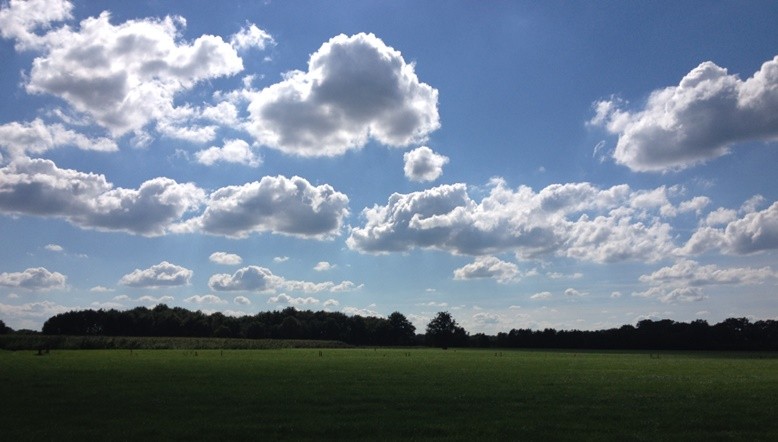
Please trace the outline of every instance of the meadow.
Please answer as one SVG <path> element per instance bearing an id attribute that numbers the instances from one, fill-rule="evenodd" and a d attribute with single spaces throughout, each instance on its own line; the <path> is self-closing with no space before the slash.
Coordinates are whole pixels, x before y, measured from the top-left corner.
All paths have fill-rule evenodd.
<path id="1" fill-rule="evenodd" d="M 39 357 L 35 351 L 0 351 L 0 440 L 226 440 L 247 439 L 278 440 L 684 440 L 778 440 L 778 355 L 767 353 L 652 353 L 409 349 L 306 349 L 254 350 L 54 350 Z"/>

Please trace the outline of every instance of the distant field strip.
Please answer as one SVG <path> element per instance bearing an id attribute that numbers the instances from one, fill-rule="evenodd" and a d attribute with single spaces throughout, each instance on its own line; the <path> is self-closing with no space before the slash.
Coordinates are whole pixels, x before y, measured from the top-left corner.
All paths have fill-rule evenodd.
<path id="1" fill-rule="evenodd" d="M 406 349 L 370 349 L 188 350 L 57 350 L 38 356 L 35 351 L 0 351 L 0 439 L 10 441 L 33 440 L 392 440 L 403 439 L 430 440 L 778 440 L 778 354 L 759 354 L 570 352 Z"/>

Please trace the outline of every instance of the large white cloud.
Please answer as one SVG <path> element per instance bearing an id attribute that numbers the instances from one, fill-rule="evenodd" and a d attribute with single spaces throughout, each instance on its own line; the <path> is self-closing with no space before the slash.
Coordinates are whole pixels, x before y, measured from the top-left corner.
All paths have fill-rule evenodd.
<path id="1" fill-rule="evenodd" d="M 736 212 L 720 209 L 709 214 L 707 223 L 696 230 L 684 247 L 680 249 L 681 253 L 691 255 L 703 253 L 710 250 L 717 250 L 729 254 L 741 255 L 778 249 L 778 201 L 762 211 L 754 211 L 747 213 L 741 218 L 734 219 Z M 727 224 L 720 228 L 715 226 L 723 223 Z"/>
<path id="2" fill-rule="evenodd" d="M 254 232 L 270 232 L 309 238 L 328 238 L 336 235 L 340 232 L 344 219 L 348 214 L 348 197 L 327 185 L 312 186 L 306 179 L 298 177 L 287 178 L 282 176 L 273 177 L 267 176 L 258 181 L 239 186 L 230 186 L 219 189 L 212 193 L 207 202 L 207 206 L 202 216 L 190 220 L 182 229 L 197 230 L 212 234 L 233 237 L 244 237 Z"/>
<path id="3" fill-rule="evenodd" d="M 483 256 L 475 258 L 475 261 L 460 268 L 454 270 L 454 279 L 459 280 L 464 280 L 484 278 L 490 278 L 495 279 L 501 283 L 505 283 L 513 281 L 519 276 L 518 266 L 513 263 L 503 261 L 493 256 Z"/>
<path id="4" fill-rule="evenodd" d="M 186 25 L 182 17 L 149 18 L 132 20 L 114 25 L 108 12 L 84 20 L 76 27 L 65 26 L 48 32 L 43 36 L 32 38 L 28 31 L 37 25 L 70 17 L 68 4 L 61 2 L 31 2 L 24 13 L 13 3 L 11 8 L 3 10 L 5 21 L 17 24 L 12 30 L 2 33 L 7 37 L 15 37 L 21 46 L 37 48 L 42 53 L 33 62 L 26 87 L 27 92 L 49 94 L 62 98 L 76 110 L 90 116 L 93 120 L 116 136 L 132 131 L 139 131 L 150 122 L 161 121 L 160 131 L 167 135 L 188 139 L 198 136 L 213 137 L 213 128 L 182 128 L 175 125 L 190 118 L 197 113 L 187 106 L 176 107 L 174 100 L 177 94 L 204 80 L 235 74 L 243 69 L 243 64 L 234 47 L 218 36 L 204 35 L 190 41 L 181 40 L 181 29 Z M 45 13 L 54 4 L 61 9 L 58 13 Z"/>
<path id="5" fill-rule="evenodd" d="M 673 250 L 671 227 L 661 219 L 674 213 L 662 204 L 630 204 L 640 201 L 646 191 L 632 191 L 625 184 L 602 190 L 588 183 L 555 184 L 536 192 L 524 186 L 514 190 L 508 188 L 503 180 L 492 181 L 490 194 L 478 202 L 471 199 L 464 184 L 445 185 L 409 194 L 393 194 L 385 206 L 376 206 L 362 210 L 365 226 L 353 228 L 346 244 L 352 249 L 369 253 L 406 251 L 416 248 L 433 248 L 457 254 L 486 255 L 512 251 L 525 259 L 553 255 L 570 257 L 586 261 L 605 262 L 628 260 L 654 261 L 662 258 Z"/>
<path id="6" fill-rule="evenodd" d="M 165 261 L 146 269 L 137 269 L 121 278 L 119 284 L 132 287 L 160 287 L 188 285 L 193 274 L 192 270 Z"/>
<path id="7" fill-rule="evenodd" d="M 413 64 L 406 63 L 400 52 L 388 46 L 373 34 L 361 33 L 353 36 L 339 35 L 322 45 L 310 58 L 307 72 L 295 71 L 287 73 L 282 81 L 249 95 L 250 120 L 246 128 L 261 144 L 292 154 L 304 156 L 333 156 L 362 147 L 372 138 L 389 146 L 404 146 L 422 141 L 440 125 L 437 107 L 438 91 L 417 79 Z"/>
<path id="8" fill-rule="evenodd" d="M 619 137 L 613 156 L 616 161 L 636 171 L 660 171 L 685 168 L 728 153 L 734 144 L 754 140 L 775 140 L 778 136 L 778 56 L 762 65 L 761 69 L 745 81 L 709 61 L 701 64 L 686 75 L 678 85 L 654 91 L 642 109 L 634 111 L 624 110 L 619 100 L 605 100 L 596 104 L 597 113 L 590 123 L 603 126 Z"/>
<path id="9" fill-rule="evenodd" d="M 57 147 L 71 145 L 83 150 L 110 152 L 119 150 L 114 140 L 106 138 L 91 138 L 66 128 L 60 124 L 52 124 L 48 125 L 39 118 L 27 123 L 12 122 L 0 125 L 0 147 L 4 148 L 10 153 L 12 158 L 17 158 L 31 154 L 39 154 Z"/>
<path id="10" fill-rule="evenodd" d="M 52 272 L 41 266 L 36 268 L 29 268 L 21 272 L 6 272 L 0 273 L 0 286 L 25 289 L 30 290 L 39 290 L 61 289 L 66 287 L 67 277 L 59 272 Z"/>
<path id="11" fill-rule="evenodd" d="M 93 228 L 103 230 L 120 231 L 151 236 L 164 234 L 171 223 L 178 220 L 187 212 L 198 207 L 205 198 L 205 192 L 190 183 L 181 184 L 167 178 L 156 178 L 145 182 L 137 189 L 116 188 L 102 175 L 58 168 L 51 160 L 22 158 L 0 169 L 0 211 L 9 214 L 21 214 L 64 218 L 73 224 L 83 228 Z"/>
<path id="12" fill-rule="evenodd" d="M 444 165 L 448 163 L 449 158 L 436 153 L 426 146 L 422 146 L 404 154 L 404 172 L 406 177 L 413 181 L 421 182 L 424 181 L 433 181 L 439 178 L 442 174 Z"/>

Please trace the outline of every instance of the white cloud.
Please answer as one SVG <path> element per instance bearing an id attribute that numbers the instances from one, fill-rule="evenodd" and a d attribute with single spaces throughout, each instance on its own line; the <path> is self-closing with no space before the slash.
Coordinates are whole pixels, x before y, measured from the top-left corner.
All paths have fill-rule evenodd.
<path id="1" fill-rule="evenodd" d="M 113 289 L 98 285 L 94 287 L 90 288 L 90 292 L 97 293 L 107 293 L 112 292 L 115 290 Z"/>
<path id="2" fill-rule="evenodd" d="M 622 297 L 622 293 L 618 291 L 613 291 L 610 296 L 611 298 L 616 299 L 617 299 Z"/>
<path id="3" fill-rule="evenodd" d="M 433 181 L 439 178 L 443 172 L 443 166 L 449 162 L 449 158 L 436 153 L 426 146 L 422 146 L 404 154 L 404 172 L 406 177 L 413 181 L 419 182 L 426 181 Z"/>
<path id="4" fill-rule="evenodd" d="M 21 50 L 36 49 L 45 43 L 46 39 L 35 31 L 46 30 L 51 28 L 52 23 L 71 19 L 73 6 L 72 2 L 61 0 L 10 0 L 8 3 L 4 2 L 0 8 L 0 37 L 17 40 L 16 49 Z"/>
<path id="5" fill-rule="evenodd" d="M 210 261 L 218 264 L 227 265 L 238 265 L 242 263 L 242 259 L 239 255 L 231 253 L 223 252 L 213 252 L 209 257 Z"/>
<path id="6" fill-rule="evenodd" d="M 721 268 L 715 265 L 700 265 L 698 262 L 686 259 L 681 259 L 672 266 L 662 268 L 650 274 L 642 275 L 638 280 L 651 286 L 646 291 L 633 293 L 634 296 L 649 297 L 657 298 L 663 302 L 671 302 L 680 301 L 684 302 L 699 301 L 707 298 L 703 291 L 703 287 L 725 285 L 748 285 L 759 284 L 778 279 L 778 274 L 768 267 L 758 268 Z"/>
<path id="7" fill-rule="evenodd" d="M 195 156 L 199 163 L 210 166 L 217 162 L 233 163 L 246 165 L 250 167 L 258 167 L 262 162 L 261 158 L 254 153 L 248 143 L 239 139 L 230 139 L 224 141 L 224 147 L 213 146 L 207 149 L 196 152 Z"/>
<path id="8" fill-rule="evenodd" d="M 320 261 L 314 266 L 314 270 L 319 272 L 328 271 L 333 269 L 337 266 L 330 263 L 326 261 Z"/>
<path id="9" fill-rule="evenodd" d="M 581 292 L 573 288 L 567 288 L 564 292 L 565 296 L 570 297 L 579 297 L 587 295 L 587 293 L 585 292 Z"/>
<path id="10" fill-rule="evenodd" d="M 264 50 L 269 45 L 275 45 L 275 42 L 272 36 L 267 32 L 257 27 L 255 24 L 251 23 L 244 27 L 237 33 L 232 36 L 229 43 L 238 50 L 242 51 L 251 48 L 256 48 L 259 50 Z"/>
<path id="11" fill-rule="evenodd" d="M 0 286 L 40 291 L 42 290 L 61 289 L 66 288 L 67 277 L 59 272 L 52 272 L 41 266 L 36 268 L 29 268 L 21 272 L 4 272 L 0 273 Z"/>
<path id="12" fill-rule="evenodd" d="M 705 225 L 698 228 L 679 252 L 688 255 L 700 254 L 710 250 L 718 250 L 727 254 L 743 255 L 778 249 L 778 201 L 762 211 L 748 213 L 739 219 L 732 219 L 734 212 L 721 209 L 709 215 Z M 726 225 L 720 228 L 714 227 L 726 222 Z"/>
<path id="13" fill-rule="evenodd" d="M 652 261 L 662 259 L 674 249 L 670 225 L 661 220 L 671 212 L 665 204 L 645 204 L 645 191 L 632 192 L 626 184 L 602 190 L 588 183 L 554 184 L 536 193 L 526 185 L 512 191 L 502 179 L 494 179 L 488 196 L 478 202 L 471 199 L 464 184 L 445 185 L 409 194 L 393 194 L 386 205 L 363 209 L 364 227 L 353 227 L 346 244 L 353 250 L 368 253 L 383 253 L 425 248 L 444 250 L 456 254 L 479 255 L 514 252 L 523 259 L 557 255 L 586 261 L 605 262 L 629 260 Z"/>
<path id="14" fill-rule="evenodd" d="M 60 253 L 64 251 L 63 247 L 57 244 L 49 244 L 44 247 L 45 250 Z"/>
<path id="15" fill-rule="evenodd" d="M 239 186 L 229 186 L 218 189 L 209 196 L 204 213 L 199 217 L 189 220 L 183 228 L 212 234 L 238 238 L 243 238 L 254 232 L 269 232 L 307 238 L 326 239 L 339 234 L 344 219 L 348 214 L 348 197 L 327 185 L 312 186 L 306 179 L 298 177 L 287 178 L 282 176 L 272 177 L 267 176 L 258 181 Z"/>
<path id="16" fill-rule="evenodd" d="M 334 299 L 327 299 L 323 304 L 323 305 L 325 308 L 336 307 L 340 305 L 339 301 L 338 301 Z"/>
<path id="17" fill-rule="evenodd" d="M 778 277 L 778 274 L 768 267 L 758 268 L 720 268 L 715 265 L 701 265 L 696 261 L 685 259 L 681 259 L 672 266 L 662 268 L 648 275 L 643 275 L 639 278 L 641 282 L 653 284 L 671 284 L 689 286 L 698 286 L 728 284 L 758 284 Z"/>
<path id="18" fill-rule="evenodd" d="M 160 131 L 169 136 L 192 137 L 196 134 L 207 138 L 209 128 L 177 128 L 181 115 L 191 112 L 186 106 L 176 108 L 174 102 L 176 95 L 202 81 L 237 73 L 243 69 L 242 61 L 232 46 L 217 36 L 204 35 L 187 42 L 180 39 L 186 21 L 181 17 L 135 19 L 116 25 L 110 23 L 110 13 L 104 12 L 98 16 L 85 19 L 76 27 L 62 27 L 47 34 L 37 46 L 43 54 L 34 60 L 25 89 L 31 93 L 46 93 L 62 98 L 76 110 L 89 115 L 97 123 L 117 136 L 133 131 L 140 131 L 148 124 L 155 121 L 161 122 Z"/>
<path id="19" fill-rule="evenodd" d="M 508 283 L 516 280 L 519 276 L 518 266 L 516 264 L 503 261 L 493 256 L 481 256 L 476 258 L 474 262 L 454 270 L 454 279 L 459 280 L 464 280 L 484 278 L 491 278 L 496 280 L 501 283 Z"/>
<path id="20" fill-rule="evenodd" d="M 313 305 L 321 303 L 318 299 L 311 297 L 291 297 L 285 294 L 279 294 L 279 295 L 270 297 L 267 302 L 269 304 L 286 304 L 295 306 L 304 305 Z"/>
<path id="21" fill-rule="evenodd" d="M 119 284 L 132 287 L 152 287 L 175 286 L 188 285 L 193 271 L 180 266 L 172 264 L 166 261 L 162 262 L 147 269 L 136 269 L 132 272 L 124 276 L 119 280 Z"/>
<path id="22" fill-rule="evenodd" d="M 273 261 L 277 263 L 281 263 L 285 262 L 289 260 L 289 257 L 285 256 L 283 256 L 273 257 Z"/>
<path id="23" fill-rule="evenodd" d="M 240 269 L 233 274 L 215 274 L 209 280 L 209 286 L 212 290 L 221 291 L 244 291 L 271 292 L 277 290 L 285 290 L 309 293 L 326 292 L 337 292 L 359 290 L 363 285 L 357 285 L 350 281 L 343 281 L 339 283 L 328 281 L 317 283 L 305 281 L 289 280 L 274 274 L 267 268 L 255 266 L 249 266 Z"/>
<path id="24" fill-rule="evenodd" d="M 7 318 L 11 318 L 11 321 L 6 321 L 11 325 L 17 323 L 25 323 L 29 322 L 39 324 L 42 319 L 51 317 L 72 310 L 72 308 L 63 306 L 50 301 L 42 301 L 40 302 L 35 302 L 18 305 L 12 305 L 0 303 L 0 315 Z"/>
<path id="25" fill-rule="evenodd" d="M 350 307 L 345 307 L 340 311 L 346 315 L 353 316 L 372 317 L 383 318 L 383 315 L 375 311 L 368 308 L 362 308 L 352 307 L 348 306 Z"/>
<path id="26" fill-rule="evenodd" d="M 273 290 L 283 282 L 283 278 L 272 274 L 270 270 L 266 268 L 255 266 L 249 266 L 237 270 L 233 275 L 225 274 L 214 274 L 209 280 L 208 285 L 212 290 L 221 291 L 264 291 Z"/>
<path id="27" fill-rule="evenodd" d="M 51 160 L 23 158 L 13 162 L 0 169 L 0 211 L 9 214 L 21 214 L 64 218 L 76 226 L 101 230 L 121 231 L 150 236 L 162 235 L 172 222 L 180 218 L 184 213 L 198 207 L 206 194 L 192 183 L 180 184 L 168 178 L 156 178 L 145 182 L 136 190 L 132 189 L 116 188 L 102 175 L 58 168 Z"/>
<path id="28" fill-rule="evenodd" d="M 422 141 L 440 125 L 437 107 L 438 92 L 417 79 L 413 64 L 406 63 L 401 54 L 373 35 L 361 33 L 350 37 L 341 34 L 322 45 L 309 59 L 307 72 L 293 71 L 286 74 L 283 81 L 256 92 L 248 94 L 250 118 L 246 128 L 260 144 L 291 154 L 305 156 L 335 156 L 364 146 L 370 138 L 391 146 L 404 146 Z"/>
<path id="29" fill-rule="evenodd" d="M 242 296 L 238 296 L 234 298 L 233 301 L 235 304 L 248 305 L 252 304 L 252 302 L 246 297 Z"/>
<path id="30" fill-rule="evenodd" d="M 548 292 L 549 291 L 546 291 L 542 292 L 536 293 L 531 296 L 530 295 L 530 299 L 535 300 L 544 300 L 549 299 L 553 296 L 552 293 Z"/>
<path id="31" fill-rule="evenodd" d="M 496 325 L 502 323 L 503 319 L 502 316 L 496 313 L 484 312 L 480 312 L 473 315 L 472 318 L 473 322 L 481 326 L 486 325 Z"/>
<path id="32" fill-rule="evenodd" d="M 90 138 L 84 135 L 65 128 L 62 124 L 46 124 L 41 119 L 37 118 L 31 122 L 27 123 L 12 122 L 0 125 L 0 146 L 6 149 L 12 158 L 17 158 L 32 154 L 40 154 L 52 149 L 63 146 L 74 146 L 80 149 L 105 152 L 113 152 L 119 150 L 114 140 L 106 138 Z"/>
<path id="33" fill-rule="evenodd" d="M 643 108 L 633 112 L 621 109 L 622 103 L 617 100 L 604 100 L 596 104 L 596 115 L 589 123 L 606 127 L 608 131 L 619 136 L 613 156 L 616 161 L 636 171 L 662 171 L 683 169 L 726 154 L 734 144 L 754 140 L 775 140 L 778 136 L 778 56 L 763 64 L 760 70 L 744 81 L 710 61 L 704 62 L 687 74 L 677 85 L 652 92 Z"/>
<path id="34" fill-rule="evenodd" d="M 184 302 L 188 303 L 201 304 L 224 304 L 228 302 L 215 295 L 209 294 L 207 295 L 195 295 L 184 299 Z"/>

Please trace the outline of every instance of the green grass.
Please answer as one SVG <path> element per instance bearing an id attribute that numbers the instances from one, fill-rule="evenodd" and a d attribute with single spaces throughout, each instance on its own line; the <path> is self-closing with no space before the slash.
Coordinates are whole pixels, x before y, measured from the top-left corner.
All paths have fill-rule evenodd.
<path id="1" fill-rule="evenodd" d="M 34 351 L 0 352 L 0 439 L 5 440 L 233 440 L 237 439 L 352 440 L 420 439 L 467 440 L 778 440 L 778 356 L 771 354 L 726 354 L 664 353 L 658 359 L 646 353 L 503 351 L 501 356 L 493 350 L 369 349 L 287 349 L 279 350 L 197 350 L 127 350 L 56 351 L 37 357 Z"/>

